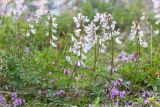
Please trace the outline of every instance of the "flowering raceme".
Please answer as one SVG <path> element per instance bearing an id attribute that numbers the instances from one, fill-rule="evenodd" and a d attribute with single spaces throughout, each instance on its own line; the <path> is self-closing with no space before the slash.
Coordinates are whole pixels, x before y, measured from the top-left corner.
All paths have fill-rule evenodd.
<path id="1" fill-rule="evenodd" d="M 56 38 L 54 34 L 58 31 L 56 30 L 58 25 L 55 23 L 56 19 L 56 18 L 51 15 L 49 11 L 48 14 L 48 20 L 46 22 L 46 26 L 48 29 L 48 33 L 47 31 L 46 36 L 51 36 L 50 43 L 53 47 L 57 47 L 56 43 L 55 43 L 57 40 L 57 36 Z"/>
<path id="2" fill-rule="evenodd" d="M 155 14 L 154 19 L 155 17 L 156 21 L 155 24 L 158 25 L 160 24 L 160 1 L 158 0 L 152 0 L 153 4 L 153 11 Z M 156 29 L 154 32 L 155 35 L 159 34 L 159 29 Z"/>
<path id="3" fill-rule="evenodd" d="M 85 59 L 87 58 L 86 53 L 90 50 L 97 44 L 98 44 L 98 52 L 102 53 L 106 52 L 106 42 L 107 40 L 111 40 L 112 38 L 116 37 L 115 41 L 120 44 L 122 44 L 121 40 L 120 42 L 120 37 L 118 37 L 117 36 L 120 34 L 119 31 L 120 30 L 115 30 L 116 22 L 117 21 L 114 21 L 111 14 L 103 13 L 97 13 L 93 20 L 89 23 L 89 22 L 88 18 L 80 13 L 79 12 L 78 17 L 73 17 L 76 26 L 75 33 L 74 37 L 73 35 L 72 37 L 73 47 L 70 48 L 70 52 L 72 52 L 77 56 L 79 57 L 77 63 L 76 63 L 78 66 L 85 65 L 84 62 Z M 69 62 L 73 62 L 70 57 L 71 56 L 67 56 L 66 58 Z"/>
<path id="4" fill-rule="evenodd" d="M 81 14 L 83 13 L 79 13 L 78 16 L 79 17 L 75 17 L 73 18 L 76 26 L 75 32 L 74 30 L 75 35 L 73 36 L 72 37 L 73 46 L 69 48 L 71 49 L 69 51 L 75 54 L 78 58 L 78 59 L 75 64 L 78 66 L 85 66 L 84 61 L 87 57 L 86 54 L 91 48 L 89 37 L 88 39 L 86 35 L 84 32 L 85 24 L 89 22 L 89 21 L 88 17 L 87 17 L 83 15 Z M 69 58 L 71 57 L 67 56 L 67 60 L 70 62 L 72 61 L 68 59 L 71 59 Z"/>
<path id="5" fill-rule="evenodd" d="M 137 40 L 138 44 L 141 44 L 139 45 L 145 48 L 149 47 L 148 46 L 147 42 L 141 38 L 145 37 L 144 36 L 144 31 L 142 31 L 139 24 L 134 21 L 132 23 L 131 32 L 129 36 L 129 38 L 131 41 L 136 40 Z"/>
<path id="6" fill-rule="evenodd" d="M 28 19 L 27 20 L 28 26 L 28 30 L 26 34 L 26 37 L 30 37 L 32 35 L 30 34 L 35 34 L 36 32 L 35 25 L 39 23 L 41 18 L 45 13 L 46 15 L 46 11 L 44 11 L 44 6 L 40 7 L 37 11 L 36 9 L 35 15 Z"/>
<path id="7" fill-rule="evenodd" d="M 95 41 L 100 45 L 99 50 L 101 53 L 104 53 L 106 50 L 105 42 L 108 40 L 111 40 L 112 37 L 115 37 L 119 35 L 120 33 L 118 29 L 116 32 L 115 27 L 117 22 L 113 20 L 113 18 L 111 14 L 103 13 L 97 13 L 95 17 L 94 15 L 94 21 L 93 19 L 94 23 L 98 26 L 94 28 L 96 28 L 95 31 L 97 31 L 97 35 L 93 35 L 96 36 L 93 38 L 97 39 Z M 114 40 L 118 43 L 120 44 L 123 42 L 121 42 L 119 37 L 118 37 Z"/>

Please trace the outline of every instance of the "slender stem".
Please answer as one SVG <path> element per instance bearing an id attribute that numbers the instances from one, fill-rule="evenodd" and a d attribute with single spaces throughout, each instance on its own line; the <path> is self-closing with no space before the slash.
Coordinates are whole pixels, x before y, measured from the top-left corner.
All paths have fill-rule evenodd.
<path id="1" fill-rule="evenodd" d="M 77 67 L 77 62 L 75 66 L 73 69 L 71 76 L 69 80 L 71 80 L 75 72 Z M 70 82 L 68 82 L 66 90 L 67 89 L 68 89 Z"/>
<path id="2" fill-rule="evenodd" d="M 139 30 L 137 30 L 137 35 L 136 33 L 137 41 L 137 55 L 135 65 L 135 67 L 134 77 L 133 86 L 136 82 L 136 78 L 138 73 L 138 69 L 139 65 L 138 67 L 139 61 L 140 47 L 139 38 L 138 34 Z"/>
<path id="3" fill-rule="evenodd" d="M 97 58 L 97 44 L 95 44 L 95 59 L 94 66 L 94 70 L 92 71 L 96 72 L 96 68 Z"/>
<path id="4" fill-rule="evenodd" d="M 113 36 L 111 39 L 111 49 L 112 47 L 111 52 L 111 76 L 113 73 L 114 61 L 114 45 Z"/>
<path id="5" fill-rule="evenodd" d="M 153 49 L 152 43 L 153 39 L 152 38 L 153 37 L 152 30 L 153 29 L 151 25 L 151 53 L 150 52 L 151 57 L 150 62 L 151 60 L 151 69 L 153 65 L 152 64 L 152 57 L 153 59 L 152 54 L 152 50 L 153 52 L 152 47 Z"/>

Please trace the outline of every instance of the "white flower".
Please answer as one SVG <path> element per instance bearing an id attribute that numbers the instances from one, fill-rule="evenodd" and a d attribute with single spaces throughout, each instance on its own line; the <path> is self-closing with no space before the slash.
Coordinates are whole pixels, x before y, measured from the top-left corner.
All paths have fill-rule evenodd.
<path id="1" fill-rule="evenodd" d="M 121 44 L 122 44 L 122 40 L 121 42 L 120 37 L 118 37 L 115 39 L 116 43 Z"/>
<path id="2" fill-rule="evenodd" d="M 53 45 L 54 48 L 58 46 L 52 41 L 50 41 L 52 47 Z"/>
<path id="3" fill-rule="evenodd" d="M 73 17 L 73 19 L 76 25 L 76 28 L 80 28 L 81 23 L 83 26 L 84 23 L 89 22 L 89 21 L 88 17 L 83 15 L 82 13 L 78 13 L 78 17 Z"/>
<path id="4" fill-rule="evenodd" d="M 154 34 L 157 35 L 159 34 L 159 30 L 158 29 L 154 31 Z"/>
<path id="5" fill-rule="evenodd" d="M 92 21 L 97 22 L 99 21 L 101 17 L 100 18 L 101 14 L 100 13 L 96 13 L 96 16 L 94 16 L 94 20 Z"/>
<path id="6" fill-rule="evenodd" d="M 56 37 L 52 35 L 52 40 L 56 41 L 58 39 Z"/>
<path id="7" fill-rule="evenodd" d="M 67 55 L 66 58 L 68 62 L 72 63 L 72 61 L 70 57 L 70 56 Z"/>
<path id="8" fill-rule="evenodd" d="M 141 46 L 145 48 L 149 47 L 148 46 L 147 42 L 141 40 L 139 41 Z"/>
<path id="9" fill-rule="evenodd" d="M 82 60 L 78 60 L 76 63 L 76 65 L 80 67 L 81 66 L 85 66 L 84 62 Z"/>
<path id="10" fill-rule="evenodd" d="M 26 37 L 30 37 L 30 33 L 28 31 L 26 34 Z"/>
<path id="11" fill-rule="evenodd" d="M 31 29 L 31 33 L 34 34 L 36 33 L 35 29 Z"/>
<path id="12" fill-rule="evenodd" d="M 153 4 L 153 10 L 154 8 L 153 12 L 155 13 L 154 19 L 155 17 L 156 21 L 155 24 L 158 25 L 159 25 L 160 21 L 160 1 L 158 0 L 152 0 Z"/>
<path id="13" fill-rule="evenodd" d="M 140 18 L 141 21 L 144 21 L 146 18 L 146 14 L 143 12 L 141 17 Z"/>
<path id="14" fill-rule="evenodd" d="M 81 29 L 76 29 L 75 32 L 75 36 L 80 37 L 80 35 Z"/>

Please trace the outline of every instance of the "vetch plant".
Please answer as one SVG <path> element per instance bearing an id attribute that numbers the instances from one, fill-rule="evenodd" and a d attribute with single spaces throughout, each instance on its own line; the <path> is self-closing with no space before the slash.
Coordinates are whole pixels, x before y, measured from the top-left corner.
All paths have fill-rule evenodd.
<path id="1" fill-rule="evenodd" d="M 56 31 L 58 24 L 55 23 L 56 19 L 56 18 L 51 15 L 49 11 L 47 15 L 48 15 L 48 20 L 46 22 L 46 27 L 48 28 L 48 32 L 47 30 L 46 36 L 50 36 L 51 37 L 50 42 L 51 46 L 55 48 L 56 46 L 57 48 L 56 40 L 57 42 L 57 37 L 54 35 L 57 33 L 57 29 Z"/>
<path id="2" fill-rule="evenodd" d="M 138 56 L 136 59 L 135 64 L 134 80 L 133 85 L 136 81 L 136 78 L 138 73 L 139 65 L 139 61 L 140 51 L 140 47 L 148 48 L 146 47 L 148 47 L 148 43 L 143 39 L 144 35 L 144 31 L 142 31 L 140 25 L 139 26 L 138 22 L 133 21 L 131 29 L 131 34 L 130 32 L 129 39 L 132 41 L 136 41 L 137 48 L 136 52 Z"/>
<path id="3" fill-rule="evenodd" d="M 111 47 L 112 51 L 111 49 L 112 55 L 112 63 L 111 72 L 113 72 L 113 58 L 114 60 L 113 55 L 114 57 L 113 52 L 114 48 L 113 43 L 114 45 L 113 41 L 114 42 L 113 38 L 116 37 L 117 37 L 115 40 L 117 43 L 122 44 L 122 42 L 121 42 L 119 37 L 116 36 L 120 35 L 119 30 L 115 30 L 116 25 L 116 21 L 114 21 L 111 14 L 103 13 L 97 13 L 92 22 L 91 20 L 91 24 L 87 24 L 89 25 L 85 27 L 87 29 L 85 30 L 88 38 L 90 38 L 91 44 L 90 42 L 91 47 L 94 47 L 95 49 L 95 53 L 94 51 L 95 57 L 94 71 L 96 71 L 96 65 L 99 53 L 105 53 L 106 51 L 106 43 L 107 41 L 111 41 L 112 46 L 111 44 L 112 49 Z"/>
<path id="4" fill-rule="evenodd" d="M 148 45 L 147 41 L 150 39 L 150 34 L 152 31 L 152 27 L 150 30 L 151 23 L 155 23 L 150 16 L 150 13 L 142 13 L 141 18 L 138 14 L 142 12 L 138 9 L 132 14 L 132 9 L 127 9 L 125 12 L 121 6 L 113 11 L 111 7 L 108 12 L 115 13 L 112 15 L 106 12 L 98 14 L 99 10 L 97 7 L 101 7 L 102 11 L 106 11 L 106 6 L 104 3 L 98 4 L 99 1 L 93 0 L 90 4 L 88 0 L 87 9 L 92 10 L 95 6 L 94 12 L 97 12 L 94 17 L 89 14 L 85 17 L 81 12 L 75 17 L 73 19 L 75 25 L 73 29 L 71 21 L 73 17 L 65 17 L 64 13 L 57 22 L 56 16 L 52 15 L 52 11 L 46 12 L 45 5 L 39 8 L 35 12 L 27 13 L 29 9 L 25 12 L 25 10 L 21 9 L 25 4 L 22 2 L 26 2 L 29 6 L 34 4 L 30 3 L 27 1 L 20 0 L 20 7 L 14 6 L 18 9 L 13 12 L 14 17 L 10 16 L 0 17 L 5 22 L 0 30 L 0 86 L 1 91 L 0 92 L 0 106 L 21 106 L 25 105 L 38 106 L 69 106 L 73 105 L 82 106 L 86 106 L 90 103 L 90 106 L 109 106 L 107 104 L 117 104 L 117 106 L 123 106 L 127 104 L 134 106 L 134 103 L 151 104 L 150 99 L 154 97 L 159 98 L 159 54 L 158 35 L 154 38 L 151 37 L 151 47 L 145 51 L 142 47 L 147 49 Z M 130 11 L 133 17 L 136 13 L 136 19 L 139 19 L 139 22 L 134 21 L 132 24 L 131 31 L 128 37 L 124 36 L 128 34 L 128 24 L 135 18 L 128 15 Z M 152 24 L 153 28 L 160 26 L 158 25 Z M 22 94 L 22 98 L 18 98 L 18 94 Z M 158 21 L 159 16 L 157 11 L 156 16 Z M 17 89 L 17 93 L 11 92 Z M 129 42 L 134 44 L 132 45 L 128 44 Z M 107 81 L 104 87 L 104 81 Z M 147 57 L 151 55 L 151 61 L 149 57 Z M 97 4 L 92 7 L 92 4 Z M 12 95 L 7 96 L 8 93 Z M 24 35 L 28 37 L 27 39 Z"/>
<path id="5" fill-rule="evenodd" d="M 138 45 L 143 47 L 146 48 L 148 47 L 148 45 L 146 41 L 145 39 L 144 41 L 144 31 L 142 31 L 140 25 L 139 26 L 138 22 L 134 21 L 132 23 L 131 32 L 129 38 L 131 41 L 136 40 L 136 41 Z"/>
<path id="6" fill-rule="evenodd" d="M 124 90 L 122 90 L 118 89 L 122 86 L 123 80 L 124 79 L 119 78 L 119 79 L 112 81 L 110 87 L 107 81 L 105 84 L 105 89 L 106 93 L 110 93 L 109 94 L 110 99 L 123 98 L 125 98 L 127 94 L 128 93 Z"/>

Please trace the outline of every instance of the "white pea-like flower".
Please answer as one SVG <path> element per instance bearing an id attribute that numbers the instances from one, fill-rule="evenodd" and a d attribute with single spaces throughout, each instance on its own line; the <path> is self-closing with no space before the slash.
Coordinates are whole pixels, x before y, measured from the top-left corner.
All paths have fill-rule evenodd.
<path id="1" fill-rule="evenodd" d="M 122 44 L 122 40 L 121 42 L 120 37 L 118 37 L 115 39 L 116 43 L 121 44 Z"/>

